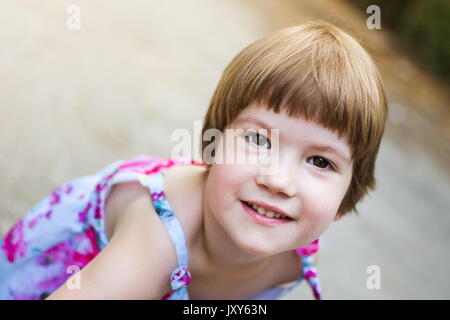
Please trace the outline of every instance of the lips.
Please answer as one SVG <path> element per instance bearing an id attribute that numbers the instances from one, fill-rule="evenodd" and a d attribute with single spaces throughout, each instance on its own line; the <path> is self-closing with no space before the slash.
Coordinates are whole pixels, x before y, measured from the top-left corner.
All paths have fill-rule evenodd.
<path id="1" fill-rule="evenodd" d="M 262 208 L 266 211 L 271 211 L 274 213 L 282 216 L 282 218 L 287 219 L 293 220 L 293 218 L 286 212 L 280 208 L 273 205 L 270 205 L 266 203 L 258 201 L 242 201 L 246 204 L 253 209 L 251 205 L 255 205 Z"/>
<path id="2" fill-rule="evenodd" d="M 259 212 L 250 206 L 247 202 L 241 201 L 242 206 L 243 208 L 250 216 L 254 218 L 256 222 L 261 224 L 270 226 L 288 223 L 293 221 L 293 219 L 286 217 L 276 217 L 274 216 L 270 217 L 264 214 L 259 213 Z"/>

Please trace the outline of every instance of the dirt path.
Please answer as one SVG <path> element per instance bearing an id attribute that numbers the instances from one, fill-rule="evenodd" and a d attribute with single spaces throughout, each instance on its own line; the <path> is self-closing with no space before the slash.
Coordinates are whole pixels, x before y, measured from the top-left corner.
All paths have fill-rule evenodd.
<path id="1" fill-rule="evenodd" d="M 378 189 L 360 205 L 360 218 L 349 217 L 333 225 L 324 237 L 323 250 L 319 267 L 325 299 L 402 298 L 450 298 L 449 264 L 450 186 L 448 173 L 450 129 L 449 100 L 438 83 L 393 50 L 385 33 L 366 29 L 364 15 L 338 1 L 277 0 L 225 1 L 130 1 L 113 4 L 109 1 L 70 1 L 81 8 L 81 30 L 71 31 L 66 28 L 68 2 L 54 1 L 36 4 L 32 1 L 10 1 L 0 3 L 0 68 L 2 75 L 0 79 L 0 124 L 2 128 L 0 166 L 0 234 L 2 234 L 35 203 L 63 181 L 91 173 L 117 159 L 125 159 L 144 153 L 167 157 L 171 149 L 170 133 L 177 128 L 193 129 L 193 121 L 202 119 L 211 96 L 223 69 L 235 54 L 251 42 L 270 31 L 297 23 L 306 17 L 316 17 L 346 26 L 367 43 L 380 65 L 391 104 L 391 112 L 377 167 Z M 366 285 L 369 265 L 380 266 L 382 283 L 381 290 L 369 290 Z M 287 297 L 311 299 L 311 294 L 303 284 Z"/>

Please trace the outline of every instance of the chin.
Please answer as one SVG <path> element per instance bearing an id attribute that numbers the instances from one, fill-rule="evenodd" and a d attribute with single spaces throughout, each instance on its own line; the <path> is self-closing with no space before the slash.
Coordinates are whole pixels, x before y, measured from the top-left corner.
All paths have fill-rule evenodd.
<path id="1" fill-rule="evenodd" d="M 236 245 L 242 250 L 250 254 L 257 256 L 269 256 L 277 253 L 281 251 L 278 247 L 271 245 L 268 246 L 266 242 L 265 242 L 260 239 L 253 239 L 251 240 L 247 238 L 245 239 L 239 239 L 239 241 L 235 241 Z"/>

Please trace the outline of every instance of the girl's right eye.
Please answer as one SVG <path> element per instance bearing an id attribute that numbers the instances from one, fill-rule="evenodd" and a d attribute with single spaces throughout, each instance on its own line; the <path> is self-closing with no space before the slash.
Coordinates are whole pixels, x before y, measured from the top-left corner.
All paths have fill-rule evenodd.
<path id="1" fill-rule="evenodd" d="M 308 159 L 308 163 L 311 158 L 313 160 L 312 163 L 312 164 L 317 167 L 324 170 L 334 170 L 335 172 L 335 167 L 332 165 L 330 161 L 329 161 L 325 158 L 319 156 L 315 156 Z"/>
<path id="2" fill-rule="evenodd" d="M 256 144 L 259 147 L 264 147 L 268 149 L 272 148 L 271 147 L 271 144 L 269 139 L 263 135 L 256 132 L 250 132 L 245 135 L 246 140 L 250 139 L 252 143 Z"/>

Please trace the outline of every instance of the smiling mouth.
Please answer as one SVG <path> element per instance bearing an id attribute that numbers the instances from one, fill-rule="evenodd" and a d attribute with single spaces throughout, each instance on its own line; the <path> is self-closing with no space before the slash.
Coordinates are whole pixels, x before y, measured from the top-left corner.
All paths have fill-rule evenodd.
<path id="1" fill-rule="evenodd" d="M 262 217 L 279 221 L 286 222 L 294 220 L 289 217 L 276 213 L 272 211 L 266 210 L 253 204 L 243 201 L 241 201 L 242 203 L 256 214 Z"/>

